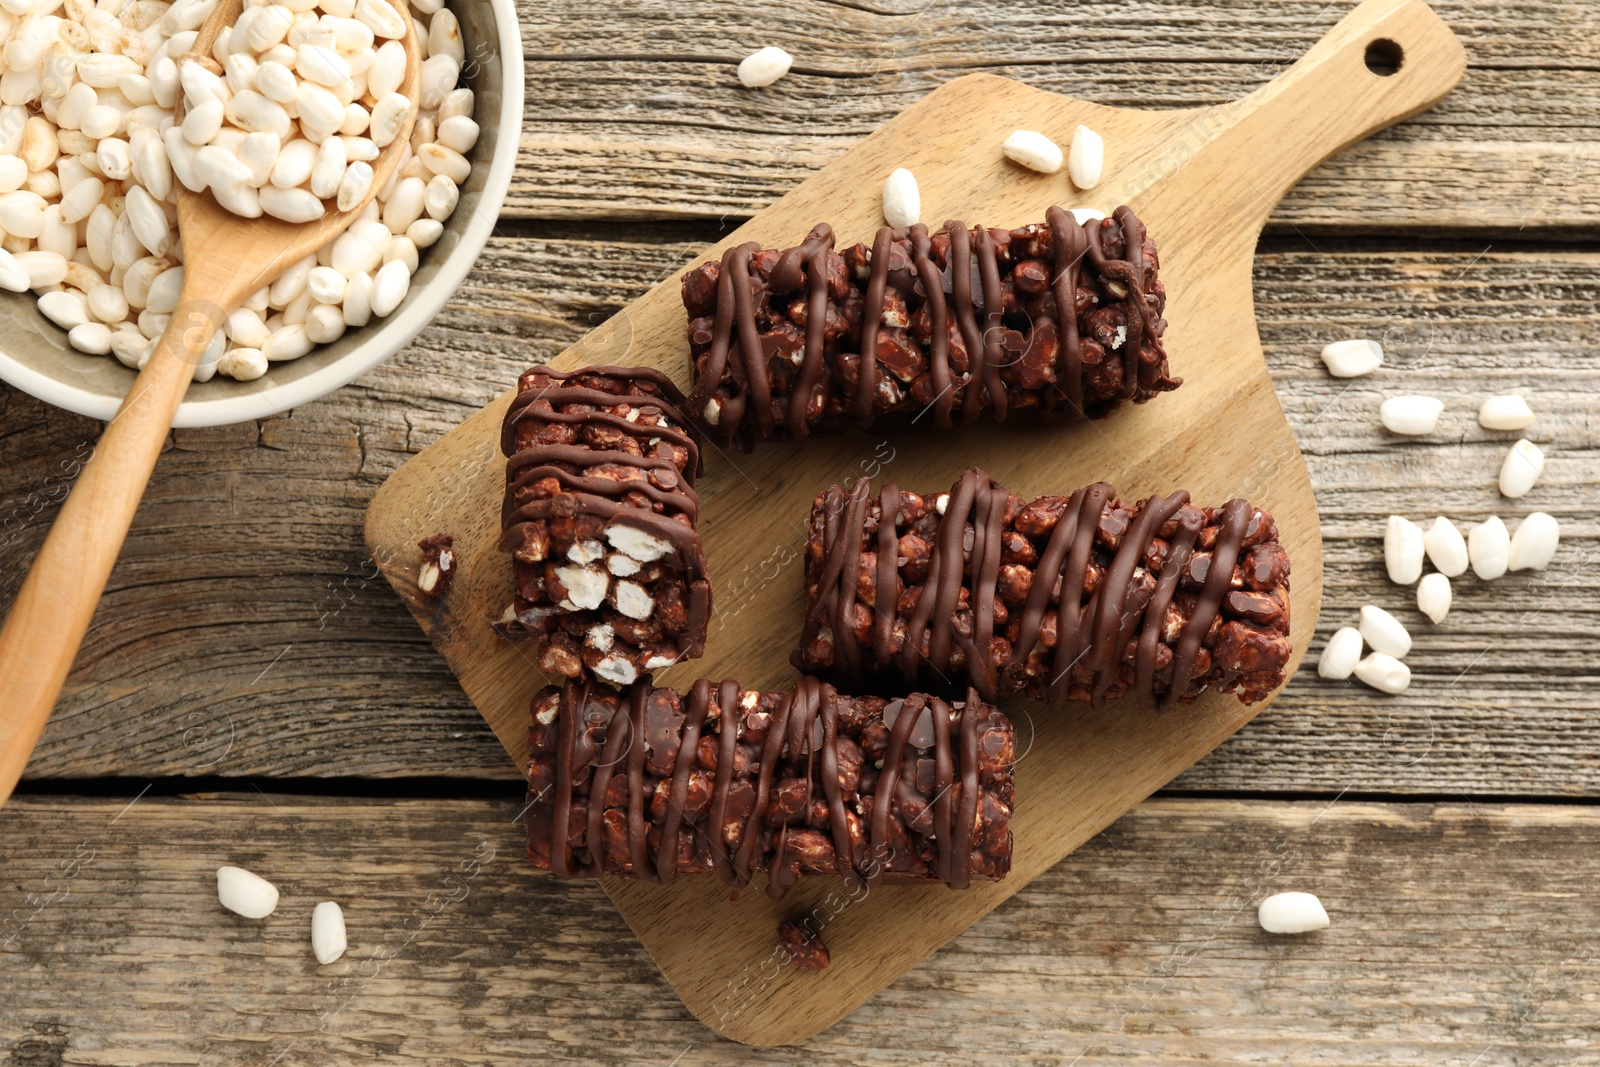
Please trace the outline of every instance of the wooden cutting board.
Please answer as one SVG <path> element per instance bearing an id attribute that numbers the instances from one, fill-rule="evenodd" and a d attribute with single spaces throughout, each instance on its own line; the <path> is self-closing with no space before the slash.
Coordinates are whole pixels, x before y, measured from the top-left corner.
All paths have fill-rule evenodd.
<path id="1" fill-rule="evenodd" d="M 1292 68 L 1246 99 L 1213 108 L 1160 112 L 1106 108 L 979 73 L 943 85 L 705 253 L 753 239 L 770 248 L 796 244 L 816 221 L 832 222 L 843 248 L 880 226 L 880 187 L 891 169 L 908 166 L 920 181 L 925 222 L 953 219 L 1009 227 L 1042 220 L 1049 205 L 1137 209 L 1158 244 L 1168 298 L 1166 343 L 1182 389 L 1094 424 L 979 424 L 952 432 L 886 436 L 859 434 L 762 447 L 754 456 L 710 453 L 701 486 L 701 528 L 714 585 L 715 611 L 705 659 L 664 672 L 656 681 L 684 689 L 696 676 L 733 677 L 752 689 L 786 687 L 803 611 L 801 544 L 811 498 L 834 481 L 869 476 L 918 490 L 940 490 L 977 464 L 1025 498 L 1110 480 L 1126 500 L 1183 487 L 1207 505 L 1241 495 L 1274 513 L 1293 564 L 1293 638 L 1298 666 L 1314 630 L 1321 598 L 1322 562 L 1317 511 L 1305 466 L 1272 388 L 1252 314 L 1252 257 L 1262 225 L 1284 192 L 1327 155 L 1434 104 L 1463 76 L 1465 51 L 1444 24 L 1419 0 L 1366 0 Z M 837 1021 L 1222 742 L 1262 709 L 1214 694 L 1177 713 L 1152 718 L 1127 702 L 1098 712 L 1082 706 L 1058 714 L 1022 701 L 1007 707 L 1019 725 L 1014 868 L 1006 881 L 957 894 L 941 886 L 883 887 L 856 897 L 828 878 L 809 878 L 777 904 L 758 887 L 735 894 L 713 877 L 680 879 L 668 887 L 609 879 L 605 889 L 686 1005 L 713 1030 L 744 1043 L 769 1046 L 803 1040 Z M 489 629 L 510 600 L 509 560 L 495 550 L 504 474 L 497 438 L 509 391 L 396 472 L 370 505 L 365 532 L 375 558 L 520 767 L 525 766 L 529 696 L 547 681 L 533 665 L 531 646 L 503 643 Z M 608 363 L 658 365 L 688 389 L 688 352 L 676 273 L 557 359 L 556 366 Z M 1075 192 L 1066 175 L 1035 175 L 1004 160 L 998 145 L 1015 127 L 1042 131 L 1065 146 L 1080 122 L 1103 134 L 1106 178 L 1093 192 Z M 415 589 L 421 536 L 453 533 L 461 565 L 450 593 L 436 604 Z M 788 966 L 774 938 L 780 920 L 809 915 L 822 926 L 833 964 L 821 973 Z M 610 928 L 564 933 L 604 944 L 618 935 Z"/>

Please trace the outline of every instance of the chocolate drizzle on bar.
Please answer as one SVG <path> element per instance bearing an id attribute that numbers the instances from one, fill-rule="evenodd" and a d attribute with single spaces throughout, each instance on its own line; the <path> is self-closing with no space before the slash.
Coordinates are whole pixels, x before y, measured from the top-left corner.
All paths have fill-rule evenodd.
<path id="1" fill-rule="evenodd" d="M 972 694 L 956 705 L 921 694 L 894 701 L 839 696 L 832 687 L 807 677 L 787 694 L 744 692 L 734 681 L 698 681 L 682 700 L 675 691 L 637 684 L 619 694 L 586 681 L 541 691 L 533 701 L 529 774 L 529 857 L 563 878 L 623 874 L 665 884 L 682 874 L 713 870 L 730 886 L 744 887 L 755 870 L 768 870 L 768 893 L 777 899 L 804 873 L 833 873 L 853 887 L 901 877 L 936 879 L 962 889 L 975 877 L 997 880 L 1009 870 L 1014 730 L 1006 718 Z"/>
<path id="2" fill-rule="evenodd" d="M 809 606 L 796 666 L 851 687 L 875 683 L 900 687 L 969 684 L 986 701 L 1025 692 L 1058 706 L 1075 699 L 1100 704 L 1132 690 L 1148 710 L 1168 710 L 1209 688 L 1236 691 L 1249 703 L 1281 685 L 1289 654 L 1288 563 L 1269 515 L 1236 498 L 1219 509 L 1197 509 L 1182 491 L 1124 506 L 1104 482 L 1079 490 L 1069 498 L 1046 497 L 1025 506 L 982 472 L 972 469 L 945 495 L 931 500 L 888 485 L 875 498 L 867 480 L 825 491 L 814 506 L 807 563 Z"/>
<path id="3" fill-rule="evenodd" d="M 562 373 L 536 367 L 525 374 L 503 424 L 501 446 L 507 458 L 501 549 L 513 555 L 518 595 L 500 629 L 507 636 L 543 635 L 548 641 L 539 666 L 555 673 L 572 676 L 586 667 L 622 684 L 666 663 L 701 654 L 710 607 L 710 586 L 696 524 L 699 502 L 693 485 L 701 464 L 698 440 L 682 410 L 683 396 L 669 378 L 653 369 L 600 366 Z M 651 559 L 619 558 L 618 526 L 649 538 Z M 572 588 L 579 580 L 604 591 L 605 603 L 591 604 Z"/>
<path id="4" fill-rule="evenodd" d="M 542 389 L 520 390 L 502 424 L 501 449 L 507 457 L 508 492 L 503 510 L 502 550 L 513 551 L 505 542 L 517 540 L 521 522 L 550 516 L 556 505 L 539 501 L 518 506 L 519 492 L 543 478 L 553 477 L 577 495 L 572 502 L 609 518 L 623 512 L 622 495 L 638 491 L 663 508 L 663 513 L 635 508 L 639 515 L 622 514 L 623 520 L 673 541 L 681 549 L 699 551 L 698 535 L 668 515 L 698 516 L 698 498 L 692 486 L 701 466 L 698 444 L 687 428 L 690 424 L 680 409 L 684 401 L 674 382 L 655 369 L 604 366 L 563 373 L 537 368 L 552 384 Z M 568 426 L 577 432 L 587 427 L 604 427 L 637 443 L 638 452 L 578 445 L 538 444 L 523 448 L 518 441 L 523 430 L 553 424 Z M 604 410 L 630 400 L 661 409 L 670 423 L 664 426 L 642 424 Z M 570 468 L 608 463 L 638 471 L 641 478 L 585 477 Z M 565 384 L 579 375 L 588 378 L 604 377 L 618 384 L 617 392 Z M 681 469 L 670 450 L 658 447 L 663 440 L 687 453 L 686 469 Z"/>
<path id="5" fill-rule="evenodd" d="M 1126 401 L 1141 402 L 1182 382 L 1168 376 L 1161 314 L 1166 298 L 1157 276 L 1156 250 L 1136 214 L 1122 206 L 1112 218 L 1079 224 L 1064 209 L 1051 207 L 1045 223 L 1008 231 L 948 222 L 941 230 L 879 228 L 870 248 L 862 243 L 837 256 L 831 227 L 819 223 L 801 244 L 778 252 L 745 242 L 685 275 L 683 286 L 696 379 L 686 407 L 708 436 L 724 445 L 787 437 L 793 439 L 849 426 L 906 426 L 928 412 L 941 429 L 974 420 L 986 410 L 1002 421 L 1014 408 L 1066 409 L 1075 417 L 1099 417 Z"/>

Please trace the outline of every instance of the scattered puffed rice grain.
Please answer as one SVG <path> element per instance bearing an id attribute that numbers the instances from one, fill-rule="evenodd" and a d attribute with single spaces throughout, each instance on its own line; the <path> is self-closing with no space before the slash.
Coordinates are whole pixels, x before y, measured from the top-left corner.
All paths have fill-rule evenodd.
<path id="1" fill-rule="evenodd" d="M 389 41 L 377 49 L 374 60 L 368 72 L 368 91 L 374 100 L 381 99 L 390 93 L 397 91 L 404 79 L 406 64 L 406 55 L 403 44 L 399 41 Z"/>
<path id="2" fill-rule="evenodd" d="M 341 908 L 336 902 L 327 901 L 316 904 L 312 914 L 311 937 L 314 952 L 319 964 L 326 965 L 336 962 L 344 953 L 348 945 L 345 924 Z"/>
<path id="3" fill-rule="evenodd" d="M 748 56 L 739 63 L 737 73 L 740 81 L 746 88 L 761 88 L 769 86 L 785 76 L 791 68 L 794 57 L 782 49 L 774 46 L 766 46 Z"/>
<path id="4" fill-rule="evenodd" d="M 381 149 L 393 142 L 411 106 L 408 98 L 397 92 L 392 92 L 377 100 L 371 109 L 368 138 Z"/>
<path id="5" fill-rule="evenodd" d="M 279 892 L 271 883 L 251 872 L 235 866 L 221 866 L 216 871 L 219 901 L 227 909 L 247 918 L 256 919 L 264 918 L 272 914 L 278 904 Z"/>
<path id="6" fill-rule="evenodd" d="M 889 226 L 902 229 L 914 226 L 920 221 L 921 206 L 918 185 L 912 172 L 904 168 L 897 168 L 889 176 L 884 185 L 882 195 L 882 214 Z"/>
<path id="7" fill-rule="evenodd" d="M 447 53 L 430 54 L 422 65 L 420 72 L 420 97 L 424 108 L 434 112 L 442 104 L 444 97 L 454 89 L 460 77 L 461 63 Z"/>
<path id="8" fill-rule="evenodd" d="M 379 147 L 367 136 L 350 136 L 345 138 L 347 157 L 352 161 L 371 162 L 377 159 L 380 154 Z"/>
<path id="9" fill-rule="evenodd" d="M 100 141 L 96 149 L 96 163 L 107 178 L 120 182 L 132 176 L 132 156 L 129 142 L 120 138 L 105 138 Z"/>
<path id="10" fill-rule="evenodd" d="M 1509 554 L 1509 567 L 1511 571 L 1543 570 L 1549 565 L 1559 545 L 1559 522 L 1547 513 L 1535 512 L 1523 519 L 1511 539 Z"/>
<path id="11" fill-rule="evenodd" d="M 1386 567 L 1390 580 L 1398 584 L 1408 585 L 1416 581 L 1421 576 L 1425 554 L 1425 537 L 1421 527 L 1402 516 L 1391 515 L 1388 520 L 1385 533 L 1384 544 Z"/>
<path id="12" fill-rule="evenodd" d="M 1409 395 L 1388 398 L 1381 404 L 1380 419 L 1385 428 L 1396 434 L 1419 436 L 1434 433 L 1445 404 L 1436 398 L 1422 395 Z"/>
<path id="13" fill-rule="evenodd" d="M 381 221 L 393 233 L 403 233 L 408 226 L 424 214 L 426 200 L 426 183 L 420 178 L 403 178 L 396 184 L 382 210 Z"/>
<path id="14" fill-rule="evenodd" d="M 294 100 L 298 91 L 298 81 L 289 67 L 276 61 L 267 61 L 259 64 L 254 75 L 254 84 L 257 92 L 273 102 L 282 105 L 287 104 Z"/>
<path id="15" fill-rule="evenodd" d="M 1486 398 L 1481 405 L 1478 416 L 1481 427 L 1491 430 L 1513 431 L 1523 429 L 1535 422 L 1535 416 L 1525 399 L 1518 395 L 1497 395 Z"/>
<path id="16" fill-rule="evenodd" d="M 439 122 L 436 129 L 436 136 L 439 143 L 463 155 L 469 152 L 476 144 L 480 131 L 479 125 L 467 116 L 452 116 Z"/>
<path id="17" fill-rule="evenodd" d="M 1545 459 L 1543 452 L 1529 440 L 1521 439 L 1513 445 L 1504 462 L 1499 477 L 1499 487 L 1502 494 L 1510 499 L 1518 499 L 1526 495 L 1535 485 L 1544 471 Z"/>
<path id="18" fill-rule="evenodd" d="M 471 169 L 471 162 L 460 154 L 439 144 L 424 144 L 415 156 L 427 170 L 435 175 L 444 175 L 458 185 L 466 181 Z"/>
<path id="19" fill-rule="evenodd" d="M 29 287 L 29 279 L 28 274 L 9 251 L 0 249 L 0 288 L 12 292 L 26 292 Z"/>
<path id="20" fill-rule="evenodd" d="M 1450 580 L 1444 573 L 1430 573 L 1422 578 L 1417 589 L 1417 602 L 1419 610 L 1435 624 L 1441 623 L 1449 612 L 1452 602 L 1452 590 Z"/>
<path id="21" fill-rule="evenodd" d="M 1510 547 L 1510 535 L 1504 523 L 1497 515 L 1474 528 L 1468 535 L 1467 540 L 1469 555 L 1473 571 L 1480 579 L 1487 580 L 1497 579 L 1505 574 L 1509 565 Z"/>
<path id="22" fill-rule="evenodd" d="M 1439 572 L 1450 578 L 1458 577 L 1466 572 L 1469 564 L 1469 555 L 1466 540 L 1455 525 L 1447 518 L 1439 516 L 1424 535 L 1424 543 L 1427 555 Z"/>
<path id="23" fill-rule="evenodd" d="M 427 183 L 425 188 L 424 207 L 429 217 L 437 221 L 444 222 L 453 213 L 459 202 L 459 186 L 445 175 L 439 174 L 432 177 Z"/>
<path id="24" fill-rule="evenodd" d="M 366 197 L 372 185 L 374 173 L 370 164 L 363 161 L 356 161 L 349 164 L 338 187 L 336 205 L 339 211 L 346 212 L 353 211 Z"/>
<path id="25" fill-rule="evenodd" d="M 239 157 L 250 171 L 248 182 L 252 187 L 259 188 L 267 183 L 281 153 L 282 146 L 281 139 L 277 134 L 269 132 L 259 132 L 246 135 L 240 144 Z"/>
<path id="26" fill-rule="evenodd" d="M 125 198 L 125 209 L 133 234 L 151 255 L 163 256 L 171 249 L 174 237 L 161 204 L 140 186 L 130 188 Z M 189 159 L 195 158 L 192 152 Z"/>
<path id="27" fill-rule="evenodd" d="M 322 217 L 326 210 L 323 201 L 306 189 L 298 187 L 288 189 L 270 185 L 259 190 L 260 204 L 265 213 L 281 220 L 293 223 L 306 223 Z"/>
<path id="28" fill-rule="evenodd" d="M 68 261 L 56 253 L 36 250 L 15 253 L 12 260 L 27 276 L 30 289 L 42 289 L 63 282 L 67 275 Z"/>
<path id="29" fill-rule="evenodd" d="M 1068 171 L 1073 184 L 1083 190 L 1093 189 L 1100 183 L 1103 171 L 1104 149 L 1103 137 L 1087 127 L 1081 125 L 1075 130 L 1068 154 Z"/>
<path id="30" fill-rule="evenodd" d="M 213 144 L 198 148 L 195 154 L 194 175 L 217 195 L 248 185 L 252 177 L 251 169 L 235 152 L 222 146 Z M 162 254 L 154 248 L 150 248 L 151 254 Z M 167 222 L 163 213 L 161 225 L 166 226 Z"/>
<path id="31" fill-rule="evenodd" d="M 26 163 L 17 155 L 0 155 L 0 192 L 9 192 L 21 189 L 27 180 L 29 172 Z"/>
<path id="32" fill-rule="evenodd" d="M 1321 677 L 1333 680 L 1347 680 L 1353 673 L 1363 651 L 1363 640 L 1359 630 L 1347 626 L 1339 629 L 1330 637 L 1319 659 L 1318 672 Z"/>
<path id="33" fill-rule="evenodd" d="M 128 315 L 128 299 L 116 285 L 96 285 L 90 292 L 90 315 L 107 325 L 123 322 Z"/>
<path id="34" fill-rule="evenodd" d="M 137 329 L 125 329 L 113 332 L 110 343 L 111 354 L 121 363 L 131 369 L 138 369 L 145 347 L 150 344 Z"/>
<path id="35" fill-rule="evenodd" d="M 238 381 L 250 381 L 262 377 L 268 369 L 269 362 L 264 354 L 259 348 L 249 347 L 229 348 L 218 363 L 219 372 Z"/>
<path id="36" fill-rule="evenodd" d="M 105 355 L 111 352 L 111 332 L 109 326 L 99 322 L 85 322 L 71 328 L 67 335 L 69 345 L 79 352 L 92 355 Z"/>
<path id="37" fill-rule="evenodd" d="M 183 137 L 190 145 L 199 146 L 207 144 L 214 139 L 221 128 L 225 116 L 223 103 L 219 99 L 213 98 L 203 102 L 187 111 L 181 125 Z"/>
<path id="38" fill-rule="evenodd" d="M 1375 651 L 1400 659 L 1408 654 L 1412 646 L 1412 640 L 1407 630 L 1391 613 L 1372 604 L 1361 607 L 1359 629 L 1368 646 Z"/>
<path id="39" fill-rule="evenodd" d="M 297 359 L 307 354 L 314 347 L 303 326 L 298 324 L 283 326 L 273 332 L 262 352 L 266 359 L 273 362 L 286 361 Z"/>
<path id="40" fill-rule="evenodd" d="M 372 314 L 370 302 L 373 280 L 369 272 L 357 271 L 350 276 L 343 304 L 343 315 L 347 326 L 357 327 L 366 325 L 370 321 Z"/>
<path id="41" fill-rule="evenodd" d="M 475 99 L 473 89 L 462 87 L 454 90 L 446 96 L 438 111 L 437 119 L 441 124 L 450 118 L 459 115 L 463 115 L 470 118 L 474 114 Z"/>
<path id="42" fill-rule="evenodd" d="M 1330 344 L 1323 349 L 1321 356 L 1331 375 L 1341 378 L 1352 378 L 1369 374 L 1382 365 L 1384 356 L 1382 347 L 1378 342 L 1369 340 L 1348 340 Z"/>
<path id="43" fill-rule="evenodd" d="M 307 277 L 307 285 L 315 301 L 320 304 L 334 305 L 342 302 L 347 286 L 347 280 L 344 275 L 330 267 L 316 266 L 309 271 Z"/>
<path id="44" fill-rule="evenodd" d="M 383 264 L 399 260 L 406 265 L 409 274 L 414 274 L 418 268 L 419 260 L 419 253 L 417 248 L 411 240 L 402 234 L 392 237 L 384 253 Z"/>
<path id="45" fill-rule="evenodd" d="M 248 308 L 242 307 L 230 313 L 226 321 L 226 332 L 228 339 L 241 347 L 258 348 L 268 340 L 270 333 L 260 315 Z"/>
<path id="46" fill-rule="evenodd" d="M 348 164 L 345 145 L 341 137 L 329 136 L 319 145 L 314 161 L 310 184 L 310 192 L 318 198 L 324 200 L 336 198 Z"/>
<path id="47" fill-rule="evenodd" d="M 1276 934 L 1301 934 L 1327 928 L 1330 924 L 1329 916 L 1318 898 L 1313 894 L 1301 892 L 1286 892 L 1272 895 L 1262 900 L 1258 908 L 1258 922 L 1264 931 Z"/>
<path id="48" fill-rule="evenodd" d="M 100 202 L 105 188 L 104 182 L 94 177 L 84 177 L 63 194 L 59 207 L 60 218 L 62 222 L 75 224 L 85 219 Z"/>
<path id="49" fill-rule="evenodd" d="M 429 247 L 438 241 L 443 233 L 443 224 L 437 220 L 430 218 L 416 220 L 406 231 L 406 236 L 420 249 Z"/>
<path id="50" fill-rule="evenodd" d="M 370 299 L 371 313 L 379 317 L 387 316 L 398 306 L 408 292 L 411 278 L 404 262 L 392 261 L 383 265 L 374 276 Z"/>
<path id="51" fill-rule="evenodd" d="M 308 339 L 314 344 L 327 344 L 337 340 L 344 334 L 346 327 L 343 318 L 341 308 L 326 304 L 317 304 L 310 309 L 303 325 Z"/>
<path id="52" fill-rule="evenodd" d="M 373 31 L 376 36 L 388 39 L 402 39 L 405 34 L 406 17 L 401 15 L 387 0 L 357 0 L 354 11 L 354 17 Z"/>
<path id="53" fill-rule="evenodd" d="M 39 297 L 37 305 L 41 313 L 54 324 L 65 330 L 70 330 L 88 321 L 89 315 L 86 299 L 76 292 L 62 290 L 46 293 Z"/>
<path id="54" fill-rule="evenodd" d="M 159 315 L 169 315 L 176 310 L 181 295 L 185 269 L 181 266 L 175 266 L 164 270 L 151 281 L 146 298 L 146 311 Z"/>
<path id="55" fill-rule="evenodd" d="M 1002 144 L 1002 152 L 1006 157 L 1027 168 L 1043 174 L 1056 174 L 1064 164 L 1064 156 L 1062 150 L 1053 140 L 1036 131 L 1017 129 L 1012 132 Z"/>
<path id="56" fill-rule="evenodd" d="M 1411 670 L 1400 660 L 1381 652 L 1375 652 L 1358 662 L 1354 672 L 1358 680 L 1371 687 L 1392 695 L 1402 694 L 1408 689 L 1411 681 Z"/>

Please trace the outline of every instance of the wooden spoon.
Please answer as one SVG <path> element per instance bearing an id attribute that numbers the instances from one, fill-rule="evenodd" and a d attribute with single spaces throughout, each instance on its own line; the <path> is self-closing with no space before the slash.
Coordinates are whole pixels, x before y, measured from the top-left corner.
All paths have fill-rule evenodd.
<path id="1" fill-rule="evenodd" d="M 244 219 L 222 208 L 209 193 L 194 193 L 177 183 L 179 231 L 184 255 L 184 280 L 180 299 L 170 323 L 79 476 L 39 552 L 0 633 L 0 805 L 10 796 L 44 727 L 85 634 L 201 353 L 232 311 L 295 264 L 332 241 L 349 226 L 396 169 L 409 142 L 420 98 L 420 48 L 405 0 L 389 0 L 405 18 L 406 75 L 399 91 L 413 102 L 396 138 L 373 163 L 374 177 L 366 198 L 350 212 L 331 212 L 310 223 L 294 224 L 268 217 Z M 220 72 L 210 53 L 219 31 L 237 21 L 243 0 L 223 0 L 202 27 L 188 58 Z"/>

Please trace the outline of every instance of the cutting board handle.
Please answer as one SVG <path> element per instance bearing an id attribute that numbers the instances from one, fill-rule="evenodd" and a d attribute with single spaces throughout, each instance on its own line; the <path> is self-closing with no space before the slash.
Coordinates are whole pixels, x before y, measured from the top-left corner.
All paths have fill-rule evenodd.
<path id="1" fill-rule="evenodd" d="M 1452 90 L 1466 71 L 1466 51 L 1453 32 L 1423 0 L 1364 0 L 1295 64 L 1251 95 L 1211 113 L 1219 128 L 1187 167 L 1189 182 L 1202 181 L 1213 196 L 1235 199 L 1239 218 L 1264 221 L 1289 189 L 1318 164 L 1344 148 L 1432 106 Z"/>

